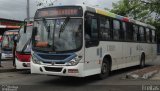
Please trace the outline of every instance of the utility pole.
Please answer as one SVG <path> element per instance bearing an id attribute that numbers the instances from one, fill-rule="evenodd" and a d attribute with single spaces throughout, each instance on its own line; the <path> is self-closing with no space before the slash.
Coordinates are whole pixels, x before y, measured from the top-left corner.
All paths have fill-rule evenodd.
<path id="1" fill-rule="evenodd" d="M 86 1 L 83 1 L 84 6 L 85 5 L 87 1 L 88 0 L 84 0 Z"/>
<path id="2" fill-rule="evenodd" d="M 27 17 L 29 23 L 30 13 L 30 2 L 31 1 L 27 0 Z"/>

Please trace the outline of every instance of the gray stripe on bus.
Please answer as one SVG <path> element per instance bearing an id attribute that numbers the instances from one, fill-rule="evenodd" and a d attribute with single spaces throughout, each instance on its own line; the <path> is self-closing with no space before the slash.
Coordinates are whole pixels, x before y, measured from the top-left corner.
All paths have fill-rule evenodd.
<path id="1" fill-rule="evenodd" d="M 96 10 L 93 8 L 86 6 L 87 11 L 92 11 L 90 12 L 96 13 Z"/>

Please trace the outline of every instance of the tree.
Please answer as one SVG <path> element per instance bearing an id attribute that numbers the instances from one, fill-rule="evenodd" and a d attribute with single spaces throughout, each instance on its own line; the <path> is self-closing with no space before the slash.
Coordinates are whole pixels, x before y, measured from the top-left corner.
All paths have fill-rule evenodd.
<path id="1" fill-rule="evenodd" d="M 154 19 L 154 21 L 159 22 L 160 20 L 160 7 L 159 9 L 160 5 L 158 4 L 160 4 L 159 0 L 121 0 L 117 3 L 113 3 L 113 9 L 110 11 L 116 13 L 120 15 L 125 16 L 138 20 L 142 21 L 149 22 Z"/>
<path id="2" fill-rule="evenodd" d="M 141 1 L 147 6 L 149 6 L 149 8 L 152 13 L 150 14 L 154 14 L 151 16 L 154 17 L 154 20 L 149 21 L 147 22 L 153 25 L 157 28 L 157 32 L 156 30 L 158 36 L 157 36 L 160 44 L 160 1 L 158 0 L 144 0 L 146 1 Z"/>
<path id="3" fill-rule="evenodd" d="M 124 16 L 135 19 L 140 21 L 144 21 L 151 16 L 150 15 L 149 13 L 151 13 L 148 6 L 144 6 L 144 4 L 139 0 L 121 0 L 117 3 L 113 3 L 113 10 L 112 8 L 111 12 Z"/>
<path id="4" fill-rule="evenodd" d="M 56 1 L 57 3 L 57 0 L 37 0 L 37 6 L 44 6 L 42 7 L 49 6 L 53 6 Z"/>
<path id="5" fill-rule="evenodd" d="M 145 1 L 141 1 L 148 6 L 149 6 L 150 11 L 153 13 L 155 13 L 154 17 L 155 15 L 155 21 L 160 22 L 160 1 L 158 0 L 147 0 Z"/>

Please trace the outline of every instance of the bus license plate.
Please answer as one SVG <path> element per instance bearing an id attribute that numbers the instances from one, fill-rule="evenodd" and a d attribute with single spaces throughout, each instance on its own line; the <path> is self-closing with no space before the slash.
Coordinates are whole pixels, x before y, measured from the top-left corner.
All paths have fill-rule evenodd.
<path id="1" fill-rule="evenodd" d="M 11 54 L 7 54 L 6 57 L 13 57 L 13 55 Z"/>

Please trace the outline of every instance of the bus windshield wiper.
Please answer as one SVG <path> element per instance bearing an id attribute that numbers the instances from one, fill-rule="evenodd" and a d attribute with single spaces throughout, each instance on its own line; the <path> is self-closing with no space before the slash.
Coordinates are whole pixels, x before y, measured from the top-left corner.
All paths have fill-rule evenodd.
<path id="1" fill-rule="evenodd" d="M 30 43 L 31 41 L 31 37 L 26 43 L 23 48 L 22 51 L 23 54 L 25 50 Z"/>
<path id="2" fill-rule="evenodd" d="M 63 23 L 60 28 L 59 35 L 59 39 L 62 32 L 63 32 L 66 26 L 70 19 L 70 17 L 66 17 L 65 21 Z"/>
<path id="3" fill-rule="evenodd" d="M 42 18 L 42 22 L 44 26 L 46 29 L 47 31 L 47 23 L 46 25 L 47 22 L 45 18 Z"/>
<path id="4" fill-rule="evenodd" d="M 55 22 L 57 21 L 54 21 L 53 34 L 53 39 L 52 50 L 56 51 L 55 50 L 54 41 L 54 37 L 56 26 Z"/>
<path id="5" fill-rule="evenodd" d="M 50 26 L 47 26 L 47 22 L 45 18 L 42 18 L 42 21 L 45 28 L 48 33 L 48 38 L 49 40 L 50 30 Z"/>

